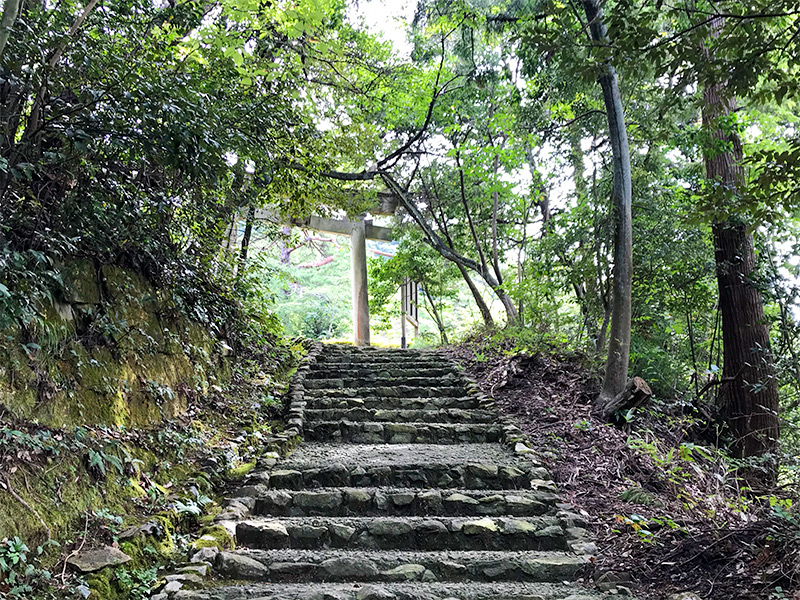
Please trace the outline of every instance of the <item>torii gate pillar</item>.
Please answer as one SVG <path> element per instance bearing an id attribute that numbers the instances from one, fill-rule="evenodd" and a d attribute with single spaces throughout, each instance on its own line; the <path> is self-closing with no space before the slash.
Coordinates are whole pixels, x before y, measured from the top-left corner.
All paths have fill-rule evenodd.
<path id="1" fill-rule="evenodd" d="M 353 221 L 351 236 L 351 260 L 354 340 L 355 346 L 370 346 L 369 305 L 367 275 L 366 246 L 366 231 L 364 217 Z"/>

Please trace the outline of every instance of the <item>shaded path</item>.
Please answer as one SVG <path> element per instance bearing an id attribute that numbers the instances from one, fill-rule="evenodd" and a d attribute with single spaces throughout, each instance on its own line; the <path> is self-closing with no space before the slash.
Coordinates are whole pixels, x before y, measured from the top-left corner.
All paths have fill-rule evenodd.
<path id="1" fill-rule="evenodd" d="M 432 352 L 327 346 L 305 380 L 304 444 L 272 470 L 253 473 L 238 502 L 252 513 L 234 523 L 239 550 L 218 556 L 217 568 L 234 580 L 214 590 L 179 593 L 183 599 L 224 600 L 248 598 L 299 600 L 474 600 L 482 599 L 593 600 L 602 596 L 568 583 L 583 568 L 584 558 L 574 551 L 584 544 L 579 518 L 558 502 L 546 470 L 539 466 L 529 449 L 508 440 L 509 428 L 501 423 L 490 400 L 479 396 L 454 364 Z"/>

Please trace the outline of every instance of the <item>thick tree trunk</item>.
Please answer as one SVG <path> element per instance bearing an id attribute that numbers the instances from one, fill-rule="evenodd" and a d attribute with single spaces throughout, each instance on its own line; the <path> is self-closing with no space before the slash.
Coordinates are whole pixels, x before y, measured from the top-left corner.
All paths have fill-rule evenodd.
<path id="1" fill-rule="evenodd" d="M 486 327 L 491 329 L 494 328 L 494 321 L 489 308 L 476 285 L 469 274 L 468 270 L 464 266 L 457 262 L 455 262 L 465 281 L 472 294 Z"/>
<path id="2" fill-rule="evenodd" d="M 720 412 L 730 431 L 734 453 L 739 457 L 761 456 L 776 450 L 779 433 L 779 418 L 778 387 L 770 351 L 769 331 L 765 322 L 762 295 L 750 279 L 756 264 L 753 238 L 744 224 L 730 219 L 712 224 L 722 327 L 723 353 L 723 383 L 720 390 Z M 725 95 L 726 81 L 706 85 L 703 94 L 703 122 L 710 136 L 705 158 L 706 176 L 718 186 L 717 192 L 725 203 L 735 200 L 744 184 L 743 156 L 741 140 L 735 131 L 725 133 L 718 122 L 736 109 L 736 100 Z M 712 37 L 717 37 L 721 21 L 711 24 Z"/>
<path id="3" fill-rule="evenodd" d="M 761 292 L 751 283 L 750 276 L 755 267 L 755 255 L 752 237 L 743 225 L 730 223 L 715 223 L 712 228 L 714 239 L 720 309 L 722 320 L 723 360 L 723 384 L 720 391 L 720 413 L 730 430 L 734 452 L 739 457 L 759 456 L 776 450 L 779 433 L 779 417 L 778 389 L 770 348 L 769 332 L 765 321 Z"/>
<path id="4" fill-rule="evenodd" d="M 600 65 L 601 73 L 598 79 L 602 89 L 609 128 L 609 140 L 611 144 L 613 157 L 613 177 L 612 200 L 616 228 L 615 237 L 611 328 L 605 374 L 602 391 L 598 400 L 602 405 L 617 396 L 626 386 L 629 361 L 631 326 L 632 266 L 632 217 L 631 213 L 632 193 L 630 154 L 622 102 L 615 69 L 608 63 Z M 597 43 L 607 45 L 606 29 L 602 17 L 599 0 L 583 0 L 583 6 L 590 25 L 591 37 Z"/>
<path id="5" fill-rule="evenodd" d="M 730 429 L 734 454 L 739 457 L 760 456 L 774 451 L 777 447 L 780 428 L 778 417 L 778 385 L 770 352 L 769 330 L 764 320 L 764 308 L 761 293 L 752 283 L 751 275 L 757 264 L 753 240 L 744 223 L 729 218 L 712 224 L 722 329 L 723 360 L 722 375 L 723 383 L 720 389 L 720 414 Z M 710 137 L 705 153 L 706 177 L 717 185 L 715 192 L 724 206 L 733 206 L 744 184 L 742 143 L 736 131 L 723 131 L 719 122 L 736 110 L 736 99 L 726 94 L 727 82 L 721 78 L 703 89 L 703 124 Z M 723 23 L 721 17 L 711 22 L 710 38 L 717 38 Z M 711 58 L 714 52 L 706 46 L 706 54 Z"/>

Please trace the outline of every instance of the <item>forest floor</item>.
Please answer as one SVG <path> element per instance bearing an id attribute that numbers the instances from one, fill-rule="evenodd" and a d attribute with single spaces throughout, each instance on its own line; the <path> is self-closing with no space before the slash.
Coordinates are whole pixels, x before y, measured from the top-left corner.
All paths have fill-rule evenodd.
<path id="1" fill-rule="evenodd" d="M 800 599 L 800 515 L 791 510 L 792 497 L 785 489 L 744 493 L 729 460 L 694 435 L 695 423 L 680 404 L 655 400 L 621 428 L 606 424 L 592 408 L 599 391 L 596 378 L 584 368 L 581 357 L 517 353 L 512 340 L 495 341 L 482 337 L 446 349 L 449 356 L 463 365 L 484 392 L 495 398 L 501 411 L 514 416 L 535 447 L 541 451 L 562 496 L 586 517 L 597 543 L 597 554 L 584 576 L 588 582 L 634 579 L 640 598 L 695 600 L 727 599 Z"/>

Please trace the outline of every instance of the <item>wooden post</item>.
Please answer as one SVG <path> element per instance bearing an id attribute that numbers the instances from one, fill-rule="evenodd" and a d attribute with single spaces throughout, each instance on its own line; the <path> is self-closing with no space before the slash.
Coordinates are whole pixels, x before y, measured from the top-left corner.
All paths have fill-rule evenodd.
<path id="1" fill-rule="evenodd" d="M 406 280 L 401 286 L 401 348 L 407 348 L 406 320 L 407 314 L 407 291 Z"/>
<path id="2" fill-rule="evenodd" d="M 407 278 L 401 286 L 401 348 L 407 348 L 407 328 L 409 322 L 412 326 L 414 331 L 414 338 L 418 337 L 419 331 L 418 302 L 418 283 Z"/>
<path id="3" fill-rule="evenodd" d="M 365 223 L 363 217 L 354 221 L 351 234 L 351 260 L 352 282 L 353 314 L 354 342 L 356 346 L 370 346 L 369 312 L 367 274 L 366 249 L 366 234 Z"/>

